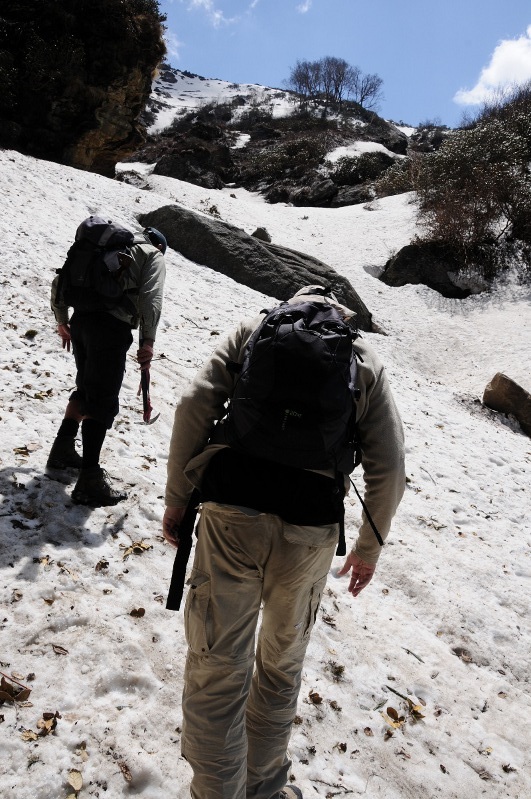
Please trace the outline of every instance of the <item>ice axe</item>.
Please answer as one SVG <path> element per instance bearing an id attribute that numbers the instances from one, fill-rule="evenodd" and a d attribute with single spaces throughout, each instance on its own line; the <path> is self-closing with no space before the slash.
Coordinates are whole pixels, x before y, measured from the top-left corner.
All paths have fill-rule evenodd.
<path id="1" fill-rule="evenodd" d="M 147 425 L 153 424 L 160 417 L 160 412 L 153 416 L 152 417 L 153 408 L 150 397 L 150 371 L 149 367 L 147 369 L 141 370 L 141 379 L 139 389 L 137 395 L 142 394 L 143 402 L 143 423 Z M 140 347 L 142 347 L 143 340 L 139 340 Z"/>

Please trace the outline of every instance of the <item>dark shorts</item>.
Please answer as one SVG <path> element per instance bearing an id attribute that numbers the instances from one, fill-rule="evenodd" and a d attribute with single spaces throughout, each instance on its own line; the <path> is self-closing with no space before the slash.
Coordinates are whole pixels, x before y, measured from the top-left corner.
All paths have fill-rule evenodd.
<path id="1" fill-rule="evenodd" d="M 126 356 L 133 339 L 130 326 L 107 312 L 83 315 L 74 313 L 70 323 L 72 345 L 77 369 L 76 388 L 70 399 L 79 401 L 81 412 L 103 423 L 109 430 L 119 410 L 119 394 L 125 372 Z"/>

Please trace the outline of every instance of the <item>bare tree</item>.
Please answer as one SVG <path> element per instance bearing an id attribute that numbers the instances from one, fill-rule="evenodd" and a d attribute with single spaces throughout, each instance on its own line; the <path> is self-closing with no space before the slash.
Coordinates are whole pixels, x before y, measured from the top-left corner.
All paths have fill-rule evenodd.
<path id="1" fill-rule="evenodd" d="M 350 97 L 367 109 L 375 109 L 382 99 L 381 88 L 383 81 L 377 74 L 365 74 L 356 66 L 351 66 L 344 59 L 328 56 L 317 61 L 298 61 L 285 84 L 300 96 L 302 104 L 310 102 L 323 102 L 326 110 L 330 104 L 339 108 L 344 100 Z"/>
<path id="2" fill-rule="evenodd" d="M 367 109 L 374 110 L 378 107 L 383 98 L 381 88 L 383 84 L 383 80 L 376 74 L 364 74 L 359 71 L 352 76 L 352 82 L 350 86 L 350 91 L 355 102 Z"/>
<path id="3" fill-rule="evenodd" d="M 322 74 L 321 76 L 322 69 L 321 62 L 298 61 L 292 70 L 288 81 L 286 82 L 288 87 L 300 95 L 302 102 L 315 101 L 321 95 Z"/>

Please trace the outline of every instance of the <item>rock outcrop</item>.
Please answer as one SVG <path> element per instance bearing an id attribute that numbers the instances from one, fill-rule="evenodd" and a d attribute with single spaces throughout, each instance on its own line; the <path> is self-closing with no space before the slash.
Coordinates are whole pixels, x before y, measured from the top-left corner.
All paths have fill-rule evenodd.
<path id="1" fill-rule="evenodd" d="M 305 285 L 319 284 L 330 286 L 340 302 L 356 312 L 356 323 L 361 330 L 370 332 L 373 328 L 371 314 L 347 279 L 337 273 L 333 268 L 310 256 L 269 242 L 260 240 L 227 223 L 195 213 L 176 205 L 168 205 L 139 216 L 139 222 L 144 226 L 154 226 L 166 236 L 169 246 L 178 251 L 188 259 L 226 275 L 238 282 L 280 300 L 287 300 Z"/>
<path id="2" fill-rule="evenodd" d="M 104 2 L 80 4 L 76 14 L 71 4 L 58 0 L 26 0 L 22 3 L 4 3 L 0 20 L 0 144 L 40 157 L 114 177 L 114 165 L 140 147 L 145 137 L 139 118 L 149 95 L 155 70 L 165 51 L 161 16 L 156 0 L 108 0 Z"/>

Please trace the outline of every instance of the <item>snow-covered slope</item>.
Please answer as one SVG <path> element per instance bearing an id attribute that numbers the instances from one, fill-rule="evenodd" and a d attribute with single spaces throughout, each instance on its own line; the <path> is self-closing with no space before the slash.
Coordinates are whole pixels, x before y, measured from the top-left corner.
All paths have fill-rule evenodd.
<path id="1" fill-rule="evenodd" d="M 214 78 L 208 78 L 171 68 L 163 68 L 154 80 L 149 105 L 151 112 L 156 118 L 149 127 L 149 132 L 153 134 L 159 132 L 170 125 L 176 118 L 210 103 L 230 103 L 237 101 L 236 110 L 247 109 L 252 105 L 269 106 L 274 117 L 288 115 L 293 108 L 289 92 L 253 84 L 237 84 Z"/>
<path id="2" fill-rule="evenodd" d="M 0 706 L 0 795 L 5 799 L 53 799 L 73 793 L 66 783 L 82 779 L 81 797 L 187 798 L 190 767 L 179 757 L 180 697 L 185 650 L 182 614 L 163 609 L 174 555 L 160 535 L 167 452 L 175 401 L 223 332 L 272 301 L 168 250 L 167 291 L 152 373 L 152 396 L 161 419 L 149 428 L 142 425 L 137 372 L 132 358 L 123 386 L 121 414 L 104 447 L 104 465 L 130 498 L 116 508 L 91 510 L 69 503 L 71 485 L 49 479 L 44 472 L 46 458 L 74 381 L 73 357 L 61 349 L 49 308 L 49 286 L 80 221 L 90 213 L 103 212 L 137 229 L 136 215 L 172 201 L 203 212 L 215 205 L 221 218 L 250 232 L 264 225 L 275 242 L 318 256 L 350 279 L 387 335 L 367 335 L 386 364 L 406 429 L 408 488 L 373 581 L 355 601 L 346 591 L 347 582 L 332 573 L 308 655 L 292 743 L 293 775 L 307 798 L 362 795 L 368 799 L 498 799 L 530 796 L 529 598 L 531 582 L 531 443 L 512 422 L 481 408 L 478 398 L 495 371 L 504 371 L 530 389 L 531 316 L 528 290 L 507 284 L 492 295 L 447 301 L 425 287 L 389 288 L 374 278 L 389 255 L 408 242 L 414 231 L 413 207 L 406 196 L 335 210 L 266 205 L 243 190 L 210 191 L 163 177 L 145 176 L 145 189 L 4 151 L 0 153 L 2 281 L 0 369 L 2 379 L 0 487 L 1 495 L 1 672 L 33 689 L 26 703 Z M 355 498 L 347 502 L 347 536 L 353 541 L 360 510 Z M 381 714 L 393 707 L 406 721 L 394 730 Z M 52 714 L 50 735 L 37 725 L 45 713 Z M 422 708 L 418 721 L 401 695 Z"/>

